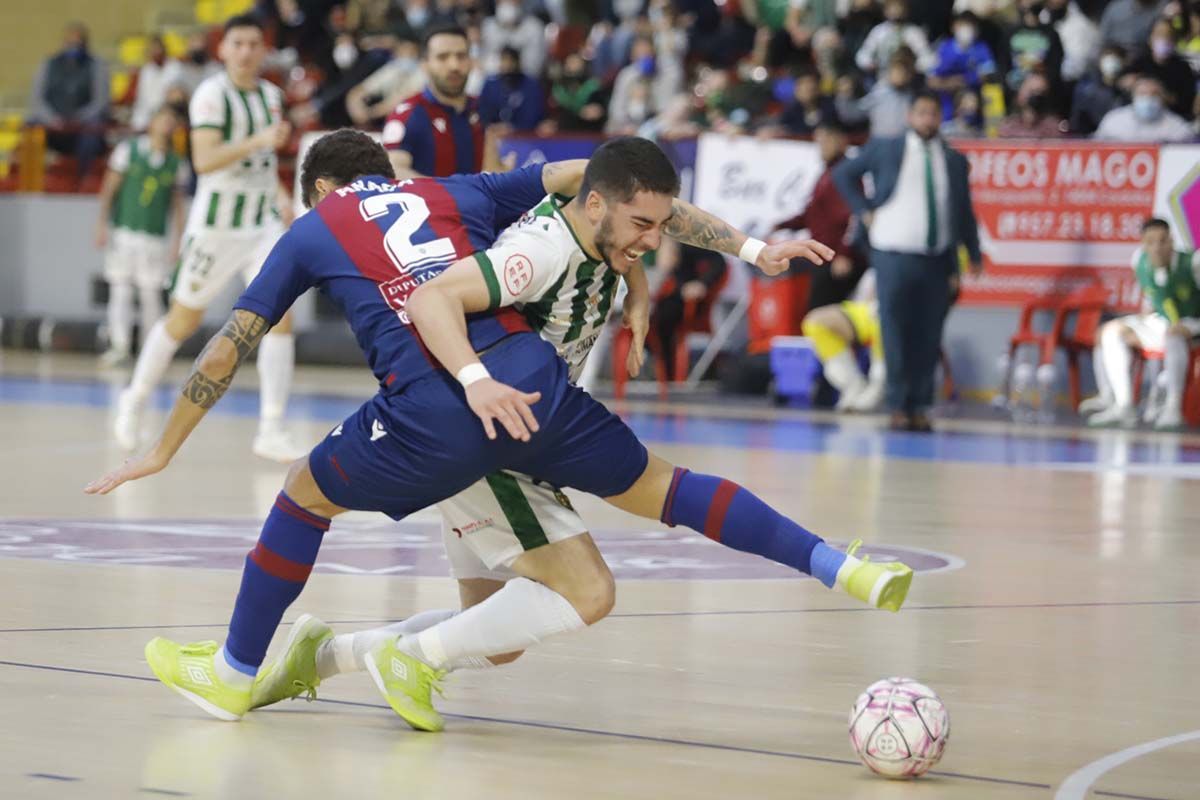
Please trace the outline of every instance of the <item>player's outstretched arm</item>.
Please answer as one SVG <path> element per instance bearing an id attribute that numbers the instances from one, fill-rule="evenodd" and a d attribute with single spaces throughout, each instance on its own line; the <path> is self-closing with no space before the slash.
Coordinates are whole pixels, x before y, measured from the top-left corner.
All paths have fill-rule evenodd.
<path id="1" fill-rule="evenodd" d="M 832 259 L 835 254 L 831 248 L 815 240 L 791 240 L 770 245 L 752 238 L 715 216 L 686 201 L 676 198 L 672 206 L 673 212 L 664 229 L 666 235 L 683 243 L 741 258 L 752 263 L 768 275 L 776 275 L 786 270 L 791 259 L 802 258 L 818 265 Z"/>
<path id="2" fill-rule="evenodd" d="M 239 367 L 271 327 L 268 319 L 244 309 L 236 309 L 220 332 L 210 340 L 196 361 L 158 441 L 146 455 L 128 461 L 118 469 L 91 483 L 84 489 L 87 494 L 106 494 L 125 482 L 148 476 L 164 469 L 199 422 L 228 389 Z"/>
<path id="3" fill-rule="evenodd" d="M 466 314 L 489 310 L 499 303 L 492 303 L 492 293 L 475 258 L 471 257 L 457 262 L 444 272 L 415 290 L 405 304 L 405 310 L 421 338 L 431 353 L 464 387 L 469 408 L 480 418 L 489 439 L 496 439 L 494 421 L 499 422 L 515 440 L 528 441 L 539 428 L 530 407 L 540 399 L 540 392 L 525 393 L 492 379 L 472 347 L 467 333 Z"/>

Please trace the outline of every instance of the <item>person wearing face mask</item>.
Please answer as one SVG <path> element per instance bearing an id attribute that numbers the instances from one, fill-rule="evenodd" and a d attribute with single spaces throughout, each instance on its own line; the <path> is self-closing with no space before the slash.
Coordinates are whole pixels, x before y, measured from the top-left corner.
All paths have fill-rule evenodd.
<path id="1" fill-rule="evenodd" d="M 1168 0 L 1113 0 L 1105 9 L 1100 22 L 1101 39 L 1104 44 L 1117 44 L 1136 57 L 1146 49 L 1154 23 L 1160 16 Z"/>
<path id="2" fill-rule="evenodd" d="M 603 130 L 606 112 L 604 89 L 600 81 L 591 76 L 587 61 L 578 53 L 570 53 L 562 63 L 561 68 L 550 89 L 550 115 L 539 131 L 547 136 L 559 131 L 566 132 L 599 131 Z"/>
<path id="3" fill-rule="evenodd" d="M 848 125 L 857 126 L 869 120 L 869 131 L 873 137 L 892 137 L 902 135 L 907 127 L 908 110 L 913 96 L 918 87 L 912 51 L 905 47 L 901 47 L 891 54 L 885 78 L 876 82 L 869 92 L 861 98 L 854 98 L 854 81 L 847 76 L 840 81 L 835 102 L 838 117 Z"/>
<path id="4" fill-rule="evenodd" d="M 1164 88 L 1156 77 L 1143 75 L 1138 77 L 1134 85 L 1131 104 L 1115 108 L 1104 117 L 1094 135 L 1094 139 L 1116 141 L 1141 142 L 1186 142 L 1194 138 L 1191 126 L 1183 119 L 1166 108 Z"/>
<path id="5" fill-rule="evenodd" d="M 1107 113 L 1123 103 L 1123 92 L 1117 82 L 1126 70 L 1125 53 L 1119 46 L 1110 44 L 1103 48 L 1096 69 L 1082 78 L 1074 90 L 1071 108 L 1070 129 L 1074 134 L 1087 135 L 1094 133 L 1100 122 Z"/>
<path id="6" fill-rule="evenodd" d="M 925 72 L 933 66 L 936 59 L 923 29 L 909 22 L 909 0 L 885 0 L 884 7 L 885 21 L 873 28 L 856 55 L 855 62 L 859 69 L 871 75 L 882 66 L 887 64 L 893 52 L 902 46 L 908 47 L 916 57 L 916 67 L 919 72 Z"/>
<path id="7" fill-rule="evenodd" d="M 109 72 L 105 63 L 92 55 L 88 49 L 88 30 L 82 23 L 72 22 L 64 29 L 63 50 L 42 62 L 37 71 L 31 90 L 28 123 L 47 126 L 47 145 L 57 152 L 75 156 L 78 161 L 80 180 L 87 175 L 92 164 L 104 149 L 102 126 L 108 117 L 109 103 Z"/>
<path id="8" fill-rule="evenodd" d="M 546 51 L 545 40 L 545 26 L 538 18 L 526 12 L 521 0 L 499 0 L 496 5 L 495 17 L 484 18 L 481 28 L 481 54 L 485 69 L 491 72 L 498 71 L 501 51 L 508 46 L 520 52 L 520 68 L 524 74 L 537 77 L 542 74 Z"/>
<path id="9" fill-rule="evenodd" d="M 210 53 L 206 34 L 199 32 L 191 35 L 187 41 L 185 54 L 179 62 L 180 82 L 186 87 L 189 98 L 203 80 L 221 71 L 221 65 L 219 61 L 213 58 Z"/>
<path id="10" fill-rule="evenodd" d="M 346 111 L 355 125 L 364 126 L 381 121 L 403 100 L 421 91 L 425 86 L 426 80 L 418 58 L 419 49 L 416 40 L 402 37 L 397 39 L 392 49 L 392 59 L 348 91 L 346 98 Z"/>
<path id="11" fill-rule="evenodd" d="M 1193 118 L 1193 106 L 1196 95 L 1196 77 L 1187 61 L 1176 53 L 1177 34 L 1167 19 L 1160 19 L 1153 25 L 1149 39 L 1150 51 L 1134 61 L 1131 71 L 1156 77 L 1167 91 L 1167 106 L 1175 113 L 1186 119 Z"/>
<path id="12" fill-rule="evenodd" d="M 1053 111 L 1053 105 L 1049 92 L 1049 82 L 1040 73 L 1030 73 L 1018 94 L 1016 110 L 999 124 L 996 135 L 1000 138 L 1019 139 L 1050 139 L 1063 136 L 1062 121 Z"/>
<path id="13" fill-rule="evenodd" d="M 1053 26 L 1042 21 L 1040 17 L 1043 6 L 1042 0 L 1020 0 L 1021 13 L 1019 23 L 1011 32 L 1008 38 L 1008 46 L 1011 56 L 1011 67 L 1006 77 L 1009 88 L 1015 90 L 1023 83 L 1030 72 L 1039 71 L 1055 80 L 1060 75 L 1064 52 L 1061 40 Z"/>
<path id="14" fill-rule="evenodd" d="M 928 81 L 930 88 L 939 91 L 942 97 L 944 118 L 950 119 L 954 112 L 953 101 L 954 93 L 966 89 L 978 90 L 984 79 L 996 73 L 997 68 L 994 56 L 989 46 L 978 37 L 979 21 L 974 13 L 967 11 L 955 15 L 952 26 L 952 36 L 941 41 L 937 49 L 936 66 L 929 72 Z"/>
<path id="15" fill-rule="evenodd" d="M 182 80 L 183 75 L 181 66 L 177 60 L 168 58 L 162 38 L 156 35 L 147 40 L 147 60 L 139 70 L 136 79 L 136 91 L 130 119 L 130 127 L 135 131 L 145 130 L 156 111 L 164 104 L 166 92 L 168 87 Z"/>
<path id="16" fill-rule="evenodd" d="M 631 62 L 618 73 L 609 105 L 607 129 L 608 133 L 631 133 L 642 123 L 667 108 L 671 101 L 683 87 L 683 74 L 676 63 L 668 59 L 657 59 L 653 38 L 646 36 L 638 36 L 631 49 Z"/>
<path id="17" fill-rule="evenodd" d="M 954 116 L 942 125 L 942 135 L 948 138 L 980 138 L 983 134 L 983 123 L 982 104 L 979 93 L 972 89 L 966 89 L 958 92 L 956 96 Z"/>
<path id="18" fill-rule="evenodd" d="M 520 71 L 520 53 L 514 48 L 504 48 L 501 53 L 500 69 L 497 74 L 488 77 L 483 86 L 479 100 L 479 112 L 484 126 L 500 125 L 506 131 L 532 132 L 543 119 L 545 112 L 544 94 L 540 82 Z"/>

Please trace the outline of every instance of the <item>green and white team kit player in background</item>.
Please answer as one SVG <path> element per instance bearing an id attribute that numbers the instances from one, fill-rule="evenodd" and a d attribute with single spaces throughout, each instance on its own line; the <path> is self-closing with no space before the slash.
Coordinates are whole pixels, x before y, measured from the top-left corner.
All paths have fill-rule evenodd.
<path id="1" fill-rule="evenodd" d="M 95 244 L 105 249 L 104 275 L 109 285 L 107 316 L 109 349 L 101 357 L 102 365 L 113 366 L 126 362 L 131 354 L 134 298 L 136 288 L 141 312 L 143 338 L 163 313 L 161 295 L 165 282 L 167 265 L 175 259 L 183 224 L 184 205 L 181 192 L 188 180 L 189 172 L 186 163 L 172 148 L 172 138 L 181 121 L 174 109 L 165 106 L 153 113 L 146 134 L 121 141 L 112 151 L 100 192 L 100 214 L 96 225 Z"/>
<path id="2" fill-rule="evenodd" d="M 168 313 L 150 329 L 138 358 L 130 386 L 120 394 L 113 432 L 124 449 L 137 448 L 141 413 L 181 343 L 197 330 L 207 307 L 236 275 L 249 284 L 292 216 L 290 195 L 279 179 L 276 151 L 288 141 L 292 129 L 284 119 L 282 90 L 258 76 L 266 51 L 262 27 L 253 16 L 233 17 L 226 24 L 219 52 L 226 69 L 199 84 L 189 104 L 193 164 L 198 176 L 198 186 L 185 229 Z M 287 463 L 303 455 L 282 424 L 294 368 L 294 343 L 290 311 L 259 344 L 257 361 L 260 384 L 260 425 L 252 447 L 254 454 Z"/>

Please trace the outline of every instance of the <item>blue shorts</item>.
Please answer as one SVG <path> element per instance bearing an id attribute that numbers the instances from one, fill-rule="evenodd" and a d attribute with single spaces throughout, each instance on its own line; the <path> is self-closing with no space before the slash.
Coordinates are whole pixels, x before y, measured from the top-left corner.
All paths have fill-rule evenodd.
<path id="1" fill-rule="evenodd" d="M 310 452 L 309 466 L 318 486 L 330 501 L 347 509 L 377 511 L 399 519 L 460 492 L 483 477 L 502 468 L 526 474 L 557 487 L 572 487 L 604 498 L 628 490 L 646 469 L 648 452 L 625 423 L 587 393 L 568 382 L 568 368 L 552 346 L 533 333 L 512 334 L 483 355 L 482 360 L 495 379 L 527 392 L 541 391 L 541 399 L 531 408 L 540 427 L 527 444 L 512 439 L 497 424 L 497 440 L 487 440 L 481 421 L 467 406 L 463 388 L 443 370 L 409 384 L 398 395 L 378 394 L 340 424 Z"/>

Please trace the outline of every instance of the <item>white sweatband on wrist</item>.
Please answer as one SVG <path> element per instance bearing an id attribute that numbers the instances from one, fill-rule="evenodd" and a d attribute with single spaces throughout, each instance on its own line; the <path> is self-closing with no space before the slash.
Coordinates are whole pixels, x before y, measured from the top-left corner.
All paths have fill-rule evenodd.
<path id="1" fill-rule="evenodd" d="M 456 375 L 456 378 L 464 388 L 480 380 L 491 377 L 489 372 L 485 366 L 479 362 L 475 362 L 466 365 L 460 369 Z"/>
<path id="2" fill-rule="evenodd" d="M 740 249 L 739 254 L 739 258 L 753 265 L 757 263 L 757 259 L 763 249 L 767 246 L 765 242 L 759 239 L 748 237 Z"/>

